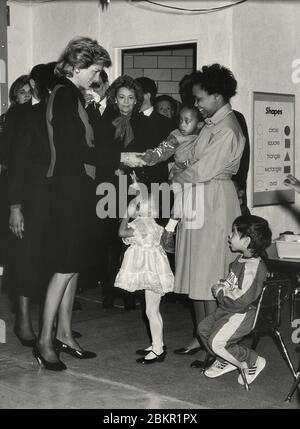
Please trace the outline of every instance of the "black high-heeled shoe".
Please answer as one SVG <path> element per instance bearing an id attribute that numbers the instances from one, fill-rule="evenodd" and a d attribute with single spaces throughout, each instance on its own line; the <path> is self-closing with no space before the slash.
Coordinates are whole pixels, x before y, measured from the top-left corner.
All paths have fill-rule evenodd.
<path id="1" fill-rule="evenodd" d="M 138 358 L 136 361 L 137 363 L 142 364 L 152 364 L 156 362 L 163 362 L 166 356 L 167 351 L 163 351 L 160 355 L 157 355 L 152 349 L 151 351 L 156 357 L 152 359 L 145 359 L 145 357 Z"/>
<path id="2" fill-rule="evenodd" d="M 76 358 L 81 359 L 89 359 L 97 357 L 97 354 L 93 352 L 84 350 L 77 350 L 57 339 L 55 339 L 54 342 L 54 346 L 57 351 L 66 353 Z"/>
<path id="3" fill-rule="evenodd" d="M 15 328 L 13 332 L 23 346 L 32 348 L 36 344 L 37 338 L 35 337 L 32 339 L 24 339 L 20 336 Z"/>
<path id="4" fill-rule="evenodd" d="M 35 345 L 32 351 L 33 356 L 35 357 L 37 361 L 40 366 L 43 365 L 46 369 L 54 371 L 61 371 L 67 369 L 66 365 L 61 361 L 60 360 L 57 362 L 50 362 L 45 359 L 41 354 L 37 346 L 38 345 Z"/>
<path id="5" fill-rule="evenodd" d="M 148 349 L 150 350 L 142 349 L 138 349 L 137 351 L 136 349 L 136 354 L 143 356 L 145 356 L 151 351 L 153 350 Z M 167 351 L 167 347 L 165 344 L 163 347 L 163 351 Z"/>

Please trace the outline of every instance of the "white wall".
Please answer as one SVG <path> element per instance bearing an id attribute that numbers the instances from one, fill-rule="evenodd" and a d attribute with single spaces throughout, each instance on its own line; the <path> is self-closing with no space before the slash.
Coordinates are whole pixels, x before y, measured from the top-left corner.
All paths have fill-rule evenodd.
<path id="1" fill-rule="evenodd" d="M 74 36 L 87 36 L 97 39 L 99 31 L 99 14 L 100 12 L 98 0 L 75 1 L 63 1 L 41 4 L 32 6 L 33 18 L 33 64 L 44 62 L 56 61 L 67 44 Z"/>
<path id="2" fill-rule="evenodd" d="M 114 67 L 112 73 L 114 79 L 119 75 L 121 68 L 120 59 L 118 55 L 118 50 L 125 47 L 127 48 L 177 43 L 195 41 L 198 45 L 198 66 L 217 61 L 231 65 L 231 39 L 232 13 L 231 9 L 213 14 L 197 15 L 183 15 L 166 13 L 163 9 L 153 6 L 148 6 L 143 3 L 131 3 L 124 1 L 112 0 L 107 10 L 100 13 L 100 27 L 99 40 L 113 56 Z M 184 7 L 213 7 L 221 4 L 217 1 L 188 1 L 184 0 Z M 183 2 L 171 1 L 172 5 L 183 6 Z"/>
<path id="3" fill-rule="evenodd" d="M 32 37 L 32 9 L 26 5 L 13 2 L 8 2 L 10 9 L 10 25 L 8 28 L 8 86 L 10 87 L 11 83 L 19 76 L 22 74 L 27 74 L 30 70 L 32 66 L 32 48 L 33 44 Z"/>
<path id="4" fill-rule="evenodd" d="M 39 63 L 54 61 L 57 59 L 69 40 L 76 36 L 88 36 L 97 39 L 99 31 L 99 18 L 100 10 L 98 0 L 77 0 L 72 1 L 55 1 L 48 3 L 25 4 L 7 1 L 10 7 L 10 27 L 8 27 L 8 71 L 9 85 L 21 74 L 28 73 L 33 66 Z"/>
<path id="5" fill-rule="evenodd" d="M 296 94 L 295 139 L 295 148 L 296 160 L 295 167 L 296 175 L 300 178 L 300 153 L 298 144 L 300 136 L 300 112 L 297 107 L 300 97 L 300 83 L 297 85 L 292 82 L 292 61 L 300 57 L 300 3 L 293 1 L 256 1 L 250 0 L 244 4 L 233 9 L 233 55 L 232 68 L 239 83 L 238 94 L 233 100 L 234 107 L 244 113 L 246 117 L 252 143 L 251 103 L 252 91 L 259 91 L 292 94 Z M 270 222 L 274 237 L 284 230 L 300 231 L 300 212 L 298 222 L 291 218 L 288 210 L 280 206 L 254 208 L 254 213 L 267 218 Z M 248 178 L 248 195 L 251 199 L 252 181 L 252 172 L 250 167 L 250 174 Z M 300 209 L 300 196 L 296 193 L 296 203 L 295 207 Z"/>

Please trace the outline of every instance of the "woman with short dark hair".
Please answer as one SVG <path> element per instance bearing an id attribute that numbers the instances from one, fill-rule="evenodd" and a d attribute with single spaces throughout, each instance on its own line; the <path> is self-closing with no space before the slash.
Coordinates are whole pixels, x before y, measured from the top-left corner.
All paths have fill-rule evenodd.
<path id="1" fill-rule="evenodd" d="M 31 92 L 29 82 L 29 76 L 27 75 L 22 75 L 16 79 L 11 86 L 9 92 L 9 99 L 12 107 L 13 106 L 17 104 L 22 104 L 30 100 L 31 96 Z"/>
<path id="2" fill-rule="evenodd" d="M 96 171 L 96 184 L 109 183 L 113 185 L 117 191 L 115 195 L 118 195 L 119 185 L 119 175 L 126 179 L 126 174 L 130 161 L 134 159 L 134 154 L 131 153 L 135 140 L 134 129 L 134 125 L 140 108 L 144 99 L 142 89 L 138 83 L 130 76 L 124 75 L 119 77 L 112 83 L 108 92 L 107 107 L 99 123 L 98 136 L 96 140 L 102 164 L 98 163 L 98 167 Z M 115 202 L 117 214 L 115 218 L 104 218 L 98 220 L 98 226 L 100 237 L 102 258 L 104 262 L 102 272 L 103 276 L 102 280 L 104 285 L 104 307 L 112 307 L 114 298 L 114 283 L 115 277 L 119 268 L 119 261 L 122 248 L 118 235 L 119 221 L 119 196 Z M 133 298 L 128 294 L 128 300 L 125 300 L 125 307 L 132 307 L 129 301 Z"/>

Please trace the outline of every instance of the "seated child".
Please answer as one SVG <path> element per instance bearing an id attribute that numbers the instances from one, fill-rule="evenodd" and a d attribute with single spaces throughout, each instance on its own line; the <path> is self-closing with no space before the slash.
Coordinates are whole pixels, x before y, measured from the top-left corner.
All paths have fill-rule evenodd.
<path id="1" fill-rule="evenodd" d="M 265 250 L 271 243 L 271 231 L 267 221 L 260 217 L 252 215 L 244 215 L 235 219 L 229 239 L 229 246 L 232 251 L 241 253 L 229 267 L 229 274 L 225 280 L 221 280 L 211 288 L 219 307 L 198 325 L 198 333 L 207 350 L 216 355 L 217 359 L 204 373 L 207 377 L 214 378 L 241 367 L 245 369 L 246 378 L 248 383 L 252 383 L 265 366 L 266 362 L 263 357 L 258 356 L 256 352 L 243 345 L 237 344 L 240 340 L 251 332 L 256 311 L 256 303 L 261 293 L 268 269 L 262 259 L 267 257 Z M 241 375 L 237 378 L 239 384 L 244 384 Z"/>
<path id="2" fill-rule="evenodd" d="M 146 314 L 149 322 L 152 339 L 152 345 L 145 350 L 145 356 L 136 360 L 138 364 L 149 364 L 157 362 L 161 362 L 165 359 L 166 353 L 163 341 L 163 322 L 159 309 L 161 298 L 165 293 L 172 292 L 174 287 L 174 277 L 169 264 L 167 256 L 160 244 L 161 236 L 164 228 L 156 223 L 155 219 L 158 215 L 158 211 L 154 206 L 154 202 L 148 194 L 146 198 L 144 195 L 137 205 L 133 201 L 129 204 L 126 217 L 123 218 L 119 230 L 119 235 L 129 247 L 125 252 L 122 264 L 115 281 L 115 286 L 130 292 L 141 290 L 145 290 Z M 129 223 L 130 218 L 135 219 Z"/>

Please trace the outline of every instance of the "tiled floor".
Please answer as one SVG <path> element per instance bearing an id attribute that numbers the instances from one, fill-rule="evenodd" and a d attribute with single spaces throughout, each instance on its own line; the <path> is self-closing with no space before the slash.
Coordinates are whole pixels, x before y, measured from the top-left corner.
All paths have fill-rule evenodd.
<path id="1" fill-rule="evenodd" d="M 216 408 L 282 408 L 291 409 L 299 407 L 296 396 L 290 404 L 286 404 L 284 400 L 292 381 L 291 375 L 270 338 L 263 338 L 258 347 L 259 353 L 268 359 L 266 368 L 251 386 L 251 390 L 247 393 L 237 382 L 237 371 L 216 379 L 208 379 L 200 374 L 199 370 L 190 368 L 190 363 L 199 356 L 180 356 L 172 354 L 172 350 L 183 345 L 187 337 L 191 335 L 191 324 L 188 308 L 179 302 L 162 302 L 162 312 L 165 323 L 165 340 L 168 347 L 168 353 L 165 362 L 145 367 L 135 363 L 135 349 L 148 345 L 146 331 L 142 321 L 140 310 L 125 312 L 121 301 L 117 301 L 117 307 L 104 311 L 101 306 L 101 288 L 85 292 L 80 298 L 83 310 L 74 312 L 74 328 L 84 335 L 79 341 L 84 348 L 98 352 L 97 358 L 89 360 L 77 360 L 65 354 L 60 355 L 69 369 L 61 373 L 51 372 L 39 367 L 33 357 L 30 349 L 22 347 L 12 332 L 14 315 L 10 312 L 7 298 L 0 294 L 0 318 L 5 320 L 7 329 L 7 344 L 0 344 L 0 408 L 93 409 L 193 409 Z M 295 363 L 297 362 L 296 346 L 290 341 L 291 329 L 285 329 L 286 343 Z"/>

